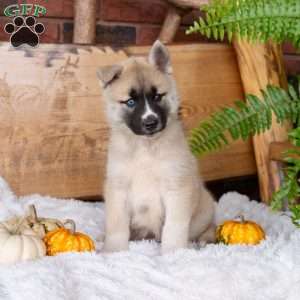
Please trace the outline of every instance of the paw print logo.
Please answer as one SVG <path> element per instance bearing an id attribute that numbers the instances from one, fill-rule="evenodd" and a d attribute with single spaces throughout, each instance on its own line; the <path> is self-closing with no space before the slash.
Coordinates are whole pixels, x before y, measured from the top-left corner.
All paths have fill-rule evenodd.
<path id="1" fill-rule="evenodd" d="M 21 16 L 18 16 L 14 18 L 12 23 L 6 24 L 4 29 L 6 33 L 11 34 L 10 41 L 13 47 L 18 47 L 24 44 L 26 44 L 32 47 L 36 47 L 39 43 L 39 37 L 45 30 L 45 26 L 41 23 L 37 23 L 35 18 L 33 16 L 29 16 L 25 18 Z"/>

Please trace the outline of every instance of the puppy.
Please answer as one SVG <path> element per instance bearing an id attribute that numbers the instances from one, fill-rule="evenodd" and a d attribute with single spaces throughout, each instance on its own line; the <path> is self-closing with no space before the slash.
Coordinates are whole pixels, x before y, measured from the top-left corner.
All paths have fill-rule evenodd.
<path id="1" fill-rule="evenodd" d="M 178 115 L 179 101 L 168 52 L 161 42 L 156 41 L 152 47 L 148 59 L 142 58 L 130 58 L 121 64 L 103 67 L 98 70 L 98 75 L 103 91 L 103 95 L 106 103 L 107 117 L 111 129 L 111 133 L 108 151 L 107 169 L 104 195 L 106 202 L 106 233 L 104 247 L 104 251 L 120 251 L 128 249 L 129 240 L 153 238 L 161 242 L 162 253 L 187 247 L 189 240 L 207 242 L 213 242 L 215 237 L 214 212 L 214 202 L 212 197 L 206 189 L 198 173 L 197 162 L 189 150 Z"/>

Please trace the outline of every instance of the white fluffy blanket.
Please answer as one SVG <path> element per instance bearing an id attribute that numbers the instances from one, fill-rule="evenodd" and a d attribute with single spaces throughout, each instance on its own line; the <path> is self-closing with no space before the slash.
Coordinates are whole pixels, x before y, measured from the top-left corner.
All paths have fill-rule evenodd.
<path id="1" fill-rule="evenodd" d="M 102 254 L 100 251 L 102 244 L 97 242 L 97 253 L 70 253 L 9 266 L 0 266 L 0 300 L 58 300 L 62 299 L 75 300 L 118 299 L 134 300 L 153 299 L 162 300 L 166 299 L 241 300 L 260 300 L 264 299 L 277 300 L 292 300 L 300 299 L 300 230 L 294 227 L 287 216 L 273 213 L 265 206 L 232 191 L 221 198 L 217 208 L 217 221 L 219 222 L 242 213 L 245 217 L 256 221 L 262 225 L 267 235 L 266 241 L 257 246 L 248 247 L 242 246 L 209 245 L 200 249 L 187 249 L 163 256 L 159 255 L 159 246 L 154 242 L 141 241 L 130 244 L 130 251 L 113 254 Z M 0 179 L 0 221 L 5 219 L 16 213 L 22 214 L 29 203 L 35 204 L 41 216 L 75 219 L 79 230 L 91 235 L 95 239 L 103 233 L 104 213 L 102 203 L 88 203 L 72 200 L 61 200 L 35 195 L 17 199 L 4 180 Z"/>

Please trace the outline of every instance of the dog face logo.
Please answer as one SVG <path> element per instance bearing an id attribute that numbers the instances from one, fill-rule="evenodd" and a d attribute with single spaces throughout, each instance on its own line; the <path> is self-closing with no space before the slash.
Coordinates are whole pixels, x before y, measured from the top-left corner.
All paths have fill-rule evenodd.
<path id="1" fill-rule="evenodd" d="M 46 14 L 46 8 L 37 5 L 27 4 L 22 4 L 20 5 L 12 5 L 7 7 L 4 11 L 5 16 L 14 17 L 13 21 L 5 25 L 4 30 L 7 34 L 10 34 L 10 41 L 12 46 L 16 48 L 22 45 L 27 45 L 33 47 L 38 46 L 39 42 L 40 35 L 44 33 L 46 27 L 41 23 L 36 21 L 36 17 Z"/>

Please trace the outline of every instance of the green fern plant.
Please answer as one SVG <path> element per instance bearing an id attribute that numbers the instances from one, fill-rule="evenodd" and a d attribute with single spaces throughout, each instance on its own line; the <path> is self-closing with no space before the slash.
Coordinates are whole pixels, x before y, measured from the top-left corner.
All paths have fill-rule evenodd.
<path id="1" fill-rule="evenodd" d="M 222 148 L 224 145 L 229 144 L 229 140 L 236 140 L 240 138 L 245 140 L 254 135 L 265 131 L 271 127 L 272 113 L 276 116 L 277 122 L 282 123 L 286 120 L 291 120 L 300 124 L 300 99 L 295 89 L 290 84 L 288 92 L 280 88 L 272 86 L 268 86 L 266 90 L 262 92 L 262 100 L 253 95 L 246 95 L 246 101 L 235 101 L 235 107 L 226 107 L 211 115 L 210 118 L 200 123 L 198 127 L 192 129 L 189 139 L 189 143 L 192 151 L 195 155 L 201 155 L 208 152 Z"/>
<path id="2" fill-rule="evenodd" d="M 284 152 L 285 157 L 284 160 L 287 164 L 287 166 L 284 170 L 284 175 L 283 182 L 279 190 L 273 194 L 271 203 L 271 207 L 275 210 L 281 210 L 286 204 L 291 214 L 291 218 L 294 224 L 298 227 L 300 227 L 300 205 L 297 201 L 299 200 L 300 196 L 299 176 L 300 172 L 300 150 L 296 149 L 291 149 Z M 289 138 L 292 143 L 296 146 L 300 147 L 300 126 L 289 133 Z"/>
<path id="3" fill-rule="evenodd" d="M 200 7 L 205 13 L 205 18 L 200 17 L 187 31 L 188 34 L 193 33 L 200 33 L 210 38 L 223 40 L 226 32 L 230 42 L 234 36 L 245 38 L 249 41 L 256 41 L 265 42 L 271 39 L 275 42 L 282 42 L 286 40 L 291 41 L 298 49 L 300 46 L 300 0 L 213 0 L 210 4 Z"/>
<path id="4" fill-rule="evenodd" d="M 200 18 L 188 29 L 186 33 L 200 33 L 210 38 L 223 40 L 226 34 L 229 41 L 235 37 L 251 41 L 267 42 L 269 40 L 279 43 L 287 40 L 292 42 L 296 48 L 300 48 L 300 0 L 212 0 L 209 5 L 202 6 L 206 18 Z M 246 139 L 251 136 L 263 132 L 271 127 L 273 112 L 279 124 L 288 119 L 299 126 L 288 134 L 292 144 L 300 147 L 300 111 L 299 78 L 296 87 L 289 86 L 288 91 L 269 85 L 266 90 L 262 92 L 262 99 L 252 95 L 246 95 L 246 102 L 236 101 L 235 107 L 226 107 L 215 113 L 208 119 L 192 130 L 189 141 L 192 152 L 197 155 L 216 150 L 229 143 L 229 140 Z M 278 191 L 273 194 L 271 205 L 273 209 L 281 209 L 286 205 L 290 213 L 293 223 L 300 228 L 300 184 L 299 180 L 300 170 L 300 149 L 291 149 L 285 152 L 285 161 L 287 165 L 284 171 L 283 183 Z"/>

